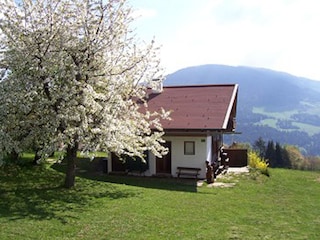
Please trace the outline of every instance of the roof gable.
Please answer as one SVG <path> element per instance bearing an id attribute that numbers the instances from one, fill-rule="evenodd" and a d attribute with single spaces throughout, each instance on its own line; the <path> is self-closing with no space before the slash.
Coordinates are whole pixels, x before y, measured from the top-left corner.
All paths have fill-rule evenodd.
<path id="1" fill-rule="evenodd" d="M 196 130 L 226 130 L 232 111 L 235 107 L 237 99 L 238 84 L 227 84 L 225 85 L 205 85 L 164 87 L 162 92 L 159 94 L 150 94 L 148 100 L 148 109 L 151 111 L 159 111 L 161 107 L 168 111 L 169 110 L 173 111 L 170 115 L 172 121 L 164 120 L 161 122 L 164 129 L 167 130 L 191 129 Z"/>

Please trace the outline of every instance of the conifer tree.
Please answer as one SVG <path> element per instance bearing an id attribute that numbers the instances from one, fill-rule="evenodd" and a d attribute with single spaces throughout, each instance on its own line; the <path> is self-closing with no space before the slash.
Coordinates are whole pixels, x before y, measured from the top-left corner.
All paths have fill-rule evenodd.
<path id="1" fill-rule="evenodd" d="M 275 146 L 273 141 L 271 140 L 269 140 L 267 144 L 266 152 L 265 157 L 266 160 L 267 158 L 270 167 L 275 167 L 276 163 L 275 162 Z"/>
<path id="2" fill-rule="evenodd" d="M 275 158 L 274 163 L 275 161 L 275 167 L 284 167 L 283 154 L 283 153 L 280 143 L 277 142 L 275 146 Z"/>
<path id="3" fill-rule="evenodd" d="M 255 141 L 253 145 L 253 149 L 258 152 L 258 153 L 260 157 L 261 158 L 265 158 L 266 152 L 266 144 L 264 140 L 263 141 L 262 137 L 259 137 L 258 140 Z"/>

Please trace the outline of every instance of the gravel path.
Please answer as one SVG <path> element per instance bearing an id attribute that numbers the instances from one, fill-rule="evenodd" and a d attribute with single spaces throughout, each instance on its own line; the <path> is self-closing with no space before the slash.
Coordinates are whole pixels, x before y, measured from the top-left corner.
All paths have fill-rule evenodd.
<path id="1" fill-rule="evenodd" d="M 229 167 L 227 173 L 222 175 L 218 175 L 214 182 L 215 183 L 208 184 L 207 187 L 223 187 L 221 188 L 227 187 L 231 187 L 235 186 L 235 183 L 229 183 L 219 182 L 219 178 L 225 177 L 226 175 L 231 174 L 237 174 L 248 173 L 249 171 L 248 167 Z M 206 180 L 200 180 L 197 182 L 197 186 L 202 186 L 205 181 Z"/>

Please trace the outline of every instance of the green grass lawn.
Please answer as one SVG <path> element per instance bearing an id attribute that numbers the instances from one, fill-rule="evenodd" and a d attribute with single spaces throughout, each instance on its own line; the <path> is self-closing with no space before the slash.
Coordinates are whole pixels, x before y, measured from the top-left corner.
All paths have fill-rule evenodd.
<path id="1" fill-rule="evenodd" d="M 243 175 L 225 181 L 237 183 L 233 188 L 210 188 L 205 184 L 198 188 L 196 182 L 191 180 L 164 179 L 137 177 L 112 176 L 82 172 L 76 179 L 76 188 L 69 190 L 61 188 L 64 175 L 58 168 L 27 167 L 19 168 L 12 168 L 0 171 L 0 239 L 161 239 L 320 239 L 320 173 L 277 169 L 271 169 L 271 177 L 250 175 Z"/>

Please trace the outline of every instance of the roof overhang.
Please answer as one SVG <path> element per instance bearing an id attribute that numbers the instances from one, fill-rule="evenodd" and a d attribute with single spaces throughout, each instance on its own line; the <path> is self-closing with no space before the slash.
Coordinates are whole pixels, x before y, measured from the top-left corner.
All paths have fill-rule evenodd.
<path id="1" fill-rule="evenodd" d="M 222 129 L 164 129 L 165 135 L 170 136 L 213 136 L 219 134 L 242 134 L 240 133 L 227 131 Z"/>
<path id="2" fill-rule="evenodd" d="M 226 132 L 222 134 L 227 134 L 232 135 L 230 134 L 234 135 L 232 134 L 238 135 L 242 134 L 242 132 Z"/>
<path id="3" fill-rule="evenodd" d="M 225 115 L 225 117 L 222 128 L 225 129 L 227 129 L 229 119 L 231 114 L 232 108 L 235 102 L 237 96 L 238 88 L 238 84 L 235 84 L 234 87 L 233 92 L 231 96 L 231 99 L 229 103 L 227 111 Z"/>

